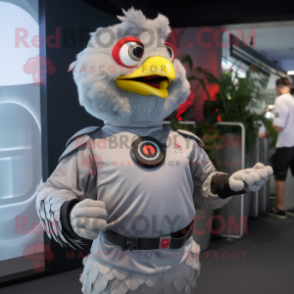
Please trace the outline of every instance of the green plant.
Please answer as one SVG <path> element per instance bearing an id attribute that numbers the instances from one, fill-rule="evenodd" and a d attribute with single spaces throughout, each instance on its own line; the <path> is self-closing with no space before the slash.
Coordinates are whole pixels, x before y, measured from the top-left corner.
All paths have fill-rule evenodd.
<path id="1" fill-rule="evenodd" d="M 272 126 L 271 122 L 261 114 L 256 113 L 257 106 L 263 99 L 262 90 L 267 86 L 268 78 L 253 66 L 249 67 L 244 78 L 240 77 L 232 71 L 228 70 L 224 71 L 219 78 L 215 77 L 211 72 L 201 67 L 194 67 L 190 55 L 186 55 L 181 58 L 182 63 L 186 64 L 188 68 L 187 73 L 187 77 L 191 84 L 191 90 L 198 89 L 194 82 L 195 80 L 198 86 L 202 87 L 207 97 L 207 101 L 205 102 L 203 111 L 204 119 L 193 131 L 199 136 L 208 130 L 213 128 L 218 121 L 235 122 L 240 122 L 244 124 L 246 131 L 246 152 L 250 153 L 258 135 L 258 122 L 262 121 L 272 137 L 276 140 L 276 133 Z M 240 127 L 222 127 L 221 130 L 215 129 L 214 134 L 234 133 L 241 133 Z M 214 98 L 210 97 L 207 85 L 216 85 L 220 88 Z M 189 118 L 193 112 L 195 104 L 189 106 L 182 115 L 182 120 Z M 173 126 L 177 128 L 176 121 L 176 114 L 172 119 Z M 216 152 L 214 150 L 210 152 Z"/>

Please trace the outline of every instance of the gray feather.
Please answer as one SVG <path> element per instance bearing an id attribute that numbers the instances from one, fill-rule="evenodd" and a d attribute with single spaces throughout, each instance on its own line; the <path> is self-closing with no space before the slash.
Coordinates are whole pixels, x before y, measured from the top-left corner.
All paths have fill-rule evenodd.
<path id="1" fill-rule="evenodd" d="M 183 290 L 186 284 L 186 279 L 184 278 L 176 277 L 173 282 L 173 284 L 177 291 L 179 292 Z"/>
<path id="2" fill-rule="evenodd" d="M 132 290 L 132 291 L 136 290 L 139 286 L 139 284 L 135 278 L 131 273 L 130 276 L 129 274 L 125 281 L 126 286 L 127 284 L 128 289 Z"/>
<path id="3" fill-rule="evenodd" d="M 142 294 L 155 294 L 155 293 L 152 288 L 148 287 L 147 285 L 143 285 L 142 288 Z"/>
<path id="4" fill-rule="evenodd" d="M 155 274 L 146 276 L 141 274 L 133 273 L 123 270 L 124 274 L 122 274 L 122 270 L 110 264 L 104 264 L 101 266 L 101 261 L 94 258 L 87 258 L 82 276 L 83 286 L 82 290 L 84 294 L 190 294 L 194 285 L 196 285 L 196 279 L 199 274 L 199 270 L 194 271 L 191 267 L 188 271 L 184 268 L 188 266 L 183 263 L 165 273 Z M 179 278 L 177 273 L 178 271 L 189 272 L 188 276 L 191 281 L 187 280 L 184 278 Z M 167 285 L 164 281 L 164 277 L 167 272 L 169 277 L 171 277 L 171 283 Z M 90 293 L 91 283 L 93 283 L 93 289 Z M 154 284 L 154 287 L 149 287 L 148 284 Z M 117 278 L 114 272 L 118 275 L 120 279 Z M 107 271 L 107 274 L 102 273 Z M 105 269 L 106 267 L 111 270 Z"/>
<path id="5" fill-rule="evenodd" d="M 126 278 L 128 276 L 129 272 L 121 269 L 115 268 L 117 269 L 113 269 L 114 274 L 118 280 L 122 280 Z"/>
<path id="6" fill-rule="evenodd" d="M 153 288 L 154 292 L 156 293 L 161 290 L 164 289 L 165 285 L 162 281 L 161 279 Z"/>
<path id="7" fill-rule="evenodd" d="M 105 290 L 105 288 L 106 288 L 109 281 L 101 272 L 100 274 L 99 272 L 98 277 L 96 281 L 94 286 L 95 292 L 96 293 L 101 293 L 99 292 Z"/>
<path id="8" fill-rule="evenodd" d="M 163 280 L 166 285 L 170 285 L 174 279 L 175 278 L 175 274 L 173 270 L 171 270 L 167 271 L 164 275 Z"/>
<path id="9" fill-rule="evenodd" d="M 150 287 L 154 287 L 156 285 L 159 280 L 161 276 L 159 275 L 154 275 L 150 276 L 147 276 L 146 279 L 146 285 Z"/>
<path id="10" fill-rule="evenodd" d="M 111 280 L 115 278 L 115 276 L 112 270 L 107 274 L 107 279 L 110 280 Z"/>
<path id="11" fill-rule="evenodd" d="M 108 266 L 104 264 L 100 263 L 99 262 L 99 267 L 102 274 L 105 275 L 111 271 L 111 267 Z"/>

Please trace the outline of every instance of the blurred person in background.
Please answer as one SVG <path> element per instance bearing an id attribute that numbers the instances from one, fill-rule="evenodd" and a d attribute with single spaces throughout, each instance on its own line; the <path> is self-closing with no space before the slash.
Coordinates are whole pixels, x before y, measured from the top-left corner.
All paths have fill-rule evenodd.
<path id="1" fill-rule="evenodd" d="M 282 219 L 286 219 L 286 215 L 294 216 L 294 208 L 291 209 L 285 212 L 284 202 L 285 186 L 285 182 L 289 166 L 294 177 L 294 98 L 291 94 L 290 81 L 286 78 L 281 78 L 277 79 L 276 84 L 276 90 L 279 95 L 275 100 L 275 107 L 274 109 L 275 117 L 273 121 L 273 126 L 278 134 L 275 153 L 271 159 L 274 172 L 275 180 L 276 201 L 276 205 L 268 209 L 266 213 L 270 216 Z M 259 136 L 260 139 L 267 137 L 268 133 L 267 132 Z"/>

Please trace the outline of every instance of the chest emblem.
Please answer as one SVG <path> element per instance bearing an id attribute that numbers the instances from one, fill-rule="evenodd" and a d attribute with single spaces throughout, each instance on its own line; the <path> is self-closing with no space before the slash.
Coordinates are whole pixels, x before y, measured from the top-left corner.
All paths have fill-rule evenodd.
<path id="1" fill-rule="evenodd" d="M 161 142 L 154 138 L 149 136 L 138 137 L 132 144 L 131 149 L 131 157 L 134 162 L 135 162 L 139 165 L 146 168 L 152 168 L 156 167 L 161 164 L 164 160 L 165 156 L 165 153 L 164 148 Z"/>

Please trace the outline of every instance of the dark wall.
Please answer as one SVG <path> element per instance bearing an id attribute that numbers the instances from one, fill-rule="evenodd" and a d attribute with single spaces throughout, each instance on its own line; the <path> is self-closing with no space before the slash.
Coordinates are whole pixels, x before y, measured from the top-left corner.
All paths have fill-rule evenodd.
<path id="1" fill-rule="evenodd" d="M 86 47 L 87 42 L 89 38 L 89 32 L 95 31 L 98 27 L 111 25 L 117 22 L 116 18 L 98 10 L 79 0 L 40 0 L 40 34 L 47 37 L 51 35 L 56 35 L 56 30 L 60 29 L 60 45 L 57 41 L 56 47 L 52 48 L 48 45 L 41 48 L 41 54 L 46 56 L 56 68 L 56 72 L 53 75 L 47 74 L 47 84 L 41 87 L 42 127 L 43 174 L 43 181 L 46 181 L 48 176 L 53 172 L 58 163 L 58 159 L 64 150 L 66 141 L 75 133 L 84 127 L 96 125 L 102 125 L 102 122 L 93 117 L 85 111 L 83 107 L 79 105 L 77 90 L 73 80 L 72 73 L 68 73 L 69 64 L 75 60 L 76 54 Z M 74 251 L 69 247 L 63 248 L 53 240 L 49 240 L 45 233 L 45 243 L 49 244 L 55 255 L 54 259 L 46 264 L 47 269 L 50 269 L 49 273 L 56 273 L 61 271 L 73 269 L 82 266 L 82 257 L 86 255 L 90 248 L 91 242 L 81 250 Z"/>
<path id="2" fill-rule="evenodd" d="M 68 72 L 69 64 L 75 60 L 75 56 L 86 47 L 89 36 L 89 32 L 95 31 L 98 27 L 111 25 L 118 22 L 116 18 L 98 10 L 79 0 L 51 0 L 45 2 L 46 26 L 46 35 L 56 35 L 56 28 L 60 28 L 60 47 L 52 48 L 46 46 L 46 57 L 50 59 L 56 68 L 56 72 L 51 75 L 47 74 L 47 117 L 48 139 L 48 166 L 49 176 L 53 171 L 57 164 L 57 160 L 64 150 L 66 141 L 76 132 L 83 128 L 88 126 L 101 124 L 102 123 L 86 112 L 83 107 L 79 105 L 76 85 L 73 80 L 72 73 Z"/>

